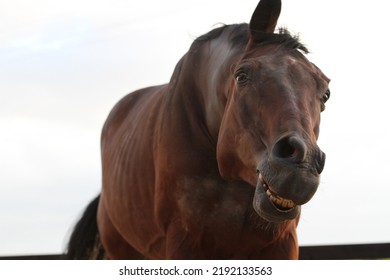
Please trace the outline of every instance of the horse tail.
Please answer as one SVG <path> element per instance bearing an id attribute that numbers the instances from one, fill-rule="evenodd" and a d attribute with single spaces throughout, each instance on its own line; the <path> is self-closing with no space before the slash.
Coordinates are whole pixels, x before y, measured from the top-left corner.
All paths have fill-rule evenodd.
<path id="1" fill-rule="evenodd" d="M 82 216 L 75 226 L 69 240 L 67 248 L 66 258 L 75 260 L 90 259 L 104 259 L 104 251 L 100 241 L 97 223 L 97 212 L 100 198 L 99 194 L 86 208 Z"/>

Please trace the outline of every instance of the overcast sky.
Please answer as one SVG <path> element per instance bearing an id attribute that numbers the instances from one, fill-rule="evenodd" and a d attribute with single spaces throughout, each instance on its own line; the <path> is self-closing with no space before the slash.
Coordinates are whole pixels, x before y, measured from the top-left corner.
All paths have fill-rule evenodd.
<path id="1" fill-rule="evenodd" d="M 194 38 L 209 31 L 217 23 L 235 23 L 248 22 L 258 1 L 208 0 L 179 1 L 72 0 L 62 1 L 26 0 L 0 1 L 0 255 L 59 253 L 63 250 L 69 231 L 83 209 L 100 191 L 101 182 L 99 141 L 101 127 L 112 106 L 125 94 L 139 88 L 167 82 L 176 63 L 187 50 Z M 296 0 L 284 1 L 279 24 L 300 35 L 311 51 L 309 58 L 331 78 L 331 98 L 323 115 L 319 145 L 328 156 L 318 193 L 304 208 L 298 231 L 301 245 L 379 242 L 390 242 L 389 172 L 390 168 L 389 91 L 388 71 L 390 42 L 387 37 L 390 22 L 385 1 L 329 0 L 325 1 Z"/>

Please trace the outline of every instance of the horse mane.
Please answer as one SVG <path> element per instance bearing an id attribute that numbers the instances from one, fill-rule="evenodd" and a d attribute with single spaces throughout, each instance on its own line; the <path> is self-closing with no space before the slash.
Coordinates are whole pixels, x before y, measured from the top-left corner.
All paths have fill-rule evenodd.
<path id="1" fill-rule="evenodd" d="M 222 24 L 220 27 L 215 28 L 209 32 L 196 38 L 191 48 L 192 49 L 197 48 L 204 43 L 210 41 L 219 37 L 225 30 L 230 29 L 230 35 L 229 37 L 230 43 L 234 46 L 240 45 L 238 46 L 246 45 L 250 37 L 249 25 L 245 23 L 241 24 L 237 24 L 227 25 Z M 280 46 L 284 47 L 288 49 L 293 49 L 301 51 L 306 54 L 309 53 L 308 48 L 302 43 L 301 43 L 298 35 L 292 35 L 287 28 L 281 27 L 283 28 L 279 28 L 277 33 L 268 34 L 263 38 L 265 39 L 258 44 L 263 45 L 276 44 Z"/>
<path id="2" fill-rule="evenodd" d="M 217 24 L 221 26 L 218 27 L 213 29 L 209 32 L 196 38 L 194 43 L 200 43 L 209 41 L 217 38 L 222 34 L 224 30 L 229 29 L 231 29 L 231 33 L 230 42 L 234 45 L 242 44 L 246 44 L 248 42 L 249 38 L 249 31 L 248 24 L 231 24 L 233 25 Z"/>

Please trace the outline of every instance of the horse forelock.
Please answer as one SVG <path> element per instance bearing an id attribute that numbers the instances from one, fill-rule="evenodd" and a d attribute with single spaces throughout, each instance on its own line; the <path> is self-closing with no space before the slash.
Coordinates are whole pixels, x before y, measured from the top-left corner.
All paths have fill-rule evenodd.
<path id="1" fill-rule="evenodd" d="M 287 28 L 283 27 L 279 28 L 278 33 L 269 34 L 264 40 L 265 41 L 260 42 L 259 45 L 266 45 L 273 44 L 278 45 L 284 47 L 288 49 L 293 49 L 301 51 L 306 54 L 310 52 L 309 51 L 306 45 L 301 42 L 299 36 L 297 35 L 292 34 Z"/>

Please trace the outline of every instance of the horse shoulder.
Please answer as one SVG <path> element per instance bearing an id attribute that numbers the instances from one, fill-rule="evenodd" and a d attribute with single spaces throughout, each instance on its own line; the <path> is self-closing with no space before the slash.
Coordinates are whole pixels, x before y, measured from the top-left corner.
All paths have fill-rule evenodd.
<path id="1" fill-rule="evenodd" d="M 123 237 L 140 252 L 145 253 L 152 249 L 148 247 L 160 246 L 156 243 L 160 238 L 160 231 L 157 224 L 153 224 L 155 217 L 153 207 L 155 192 L 154 156 L 153 145 L 160 115 L 159 110 L 165 86 L 158 86 L 139 90 L 127 95 L 118 102 L 109 115 L 102 131 L 102 144 L 103 189 L 101 202 L 111 206 L 106 208 L 107 214 L 110 218 L 113 226 L 118 232 L 125 233 Z"/>

